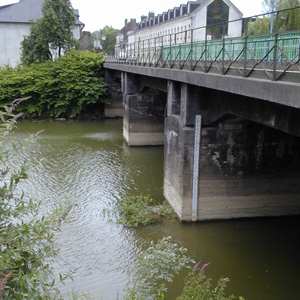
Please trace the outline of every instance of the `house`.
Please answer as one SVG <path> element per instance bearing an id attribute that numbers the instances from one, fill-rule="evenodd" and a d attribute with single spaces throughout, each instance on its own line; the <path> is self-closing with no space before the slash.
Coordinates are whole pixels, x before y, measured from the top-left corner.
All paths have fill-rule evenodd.
<path id="1" fill-rule="evenodd" d="M 126 38 L 126 52 L 132 52 L 135 43 L 145 41 L 142 46 L 145 48 L 154 44 L 166 45 L 202 41 L 206 39 L 209 40 L 219 39 L 223 37 L 238 37 L 242 35 L 242 14 L 234 4 L 229 0 L 200 0 L 196 1 L 190 1 L 186 4 L 183 4 L 179 7 L 175 7 L 155 16 L 152 11 L 146 16 L 142 16 L 140 22 L 136 24 L 136 28 L 128 32 Z M 117 36 L 116 47 L 116 55 L 121 51 L 125 51 L 120 48 L 120 43 Z M 239 21 L 232 22 L 234 19 Z M 125 49 L 124 44 L 122 49 Z"/>
<path id="2" fill-rule="evenodd" d="M 128 38 L 128 33 L 130 33 L 139 28 L 138 27 L 136 20 L 137 19 L 132 19 L 128 22 L 127 18 L 126 20 L 125 18 L 125 25 L 118 33 L 116 37 L 116 43 L 115 52 L 117 53 L 121 51 L 125 51 L 126 45 L 129 43 Z"/>
<path id="3" fill-rule="evenodd" d="M 44 0 L 21 0 L 17 3 L 0 7 L 0 67 L 7 65 L 14 67 L 20 63 L 21 49 L 21 42 L 23 41 L 24 37 L 30 35 L 31 20 L 33 21 L 42 17 L 42 7 Z M 79 19 L 79 14 L 78 10 L 74 10 L 75 16 L 75 24 L 73 31 L 74 38 L 78 40 L 80 39 L 82 30 L 84 25 Z M 55 57 L 58 54 L 53 53 Z"/>

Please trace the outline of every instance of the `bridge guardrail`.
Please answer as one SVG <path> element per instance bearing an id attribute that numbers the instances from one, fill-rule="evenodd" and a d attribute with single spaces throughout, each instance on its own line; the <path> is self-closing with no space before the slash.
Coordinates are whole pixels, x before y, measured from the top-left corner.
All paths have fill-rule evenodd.
<path id="1" fill-rule="evenodd" d="M 244 19 L 234 20 L 227 23 L 240 22 L 244 22 L 245 26 L 242 36 L 229 37 L 224 34 L 225 30 L 225 24 L 213 24 L 214 28 L 204 27 L 177 32 L 172 32 L 168 34 L 160 36 L 154 36 L 144 40 L 139 40 L 132 43 L 127 43 L 125 49 L 122 49 L 125 53 L 126 58 L 121 60 L 116 57 L 106 56 L 106 62 L 152 67 L 170 68 L 204 72 L 209 72 L 227 75 L 227 74 L 246 77 L 251 77 L 274 80 L 290 81 L 300 83 L 300 28 L 287 32 L 284 31 L 286 27 L 280 24 L 285 15 L 295 11 L 300 19 L 300 7 L 274 12 L 276 22 L 274 33 L 269 34 L 265 33 L 257 35 L 248 35 L 249 28 L 252 21 L 262 19 L 268 17 L 271 13 L 264 14 Z M 213 39 L 206 32 L 220 32 L 220 28 L 223 28 L 223 34 L 220 39 Z M 205 32 L 205 38 L 201 40 L 199 37 Z"/>

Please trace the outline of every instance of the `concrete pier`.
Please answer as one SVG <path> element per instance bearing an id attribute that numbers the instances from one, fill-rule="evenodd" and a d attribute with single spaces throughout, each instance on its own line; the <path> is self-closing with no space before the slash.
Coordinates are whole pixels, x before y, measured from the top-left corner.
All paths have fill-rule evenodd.
<path id="1" fill-rule="evenodd" d="M 252 217 L 294 215 L 300 214 L 300 104 L 294 99 L 298 86 L 289 85 L 286 91 L 286 106 L 276 92 L 279 87 L 268 82 L 265 86 L 266 90 L 256 90 L 256 84 L 263 87 L 263 81 L 236 80 L 238 84 L 245 82 L 247 88 L 235 87 L 232 80 L 228 87 L 225 80 L 221 75 L 219 83 L 213 75 L 217 89 L 213 88 L 210 75 L 200 75 L 198 80 L 185 71 L 168 71 L 157 69 L 128 67 L 130 72 L 125 72 L 125 66 L 120 66 L 121 72 L 117 73 L 121 81 L 124 108 L 123 131 L 124 138 L 130 146 L 147 146 L 164 145 L 164 195 L 182 221 L 195 221 Z M 179 74 L 188 75 L 181 82 Z M 196 153 L 195 140 L 200 143 Z M 200 122 L 196 127 L 195 121 L 197 115 Z"/>

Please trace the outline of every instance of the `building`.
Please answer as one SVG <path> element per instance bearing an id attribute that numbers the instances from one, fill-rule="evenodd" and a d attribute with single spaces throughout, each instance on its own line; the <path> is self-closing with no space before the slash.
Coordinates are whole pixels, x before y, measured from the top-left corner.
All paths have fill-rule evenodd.
<path id="1" fill-rule="evenodd" d="M 21 49 L 21 43 L 26 35 L 27 37 L 30 33 L 31 20 L 33 21 L 42 17 L 42 7 L 44 0 L 21 0 L 17 3 L 0 7 L 0 67 L 7 65 L 14 67 L 20 63 Z M 82 30 L 84 25 L 79 19 L 79 14 L 78 10 L 74 10 L 75 16 L 75 24 L 73 31 L 74 38 L 78 40 L 80 39 Z M 54 58 L 57 54 L 53 50 Z"/>
<path id="2" fill-rule="evenodd" d="M 223 37 L 238 37 L 242 35 L 242 14 L 230 0 L 198 0 L 189 2 L 173 8 L 156 16 L 151 12 L 146 16 L 142 16 L 140 23 L 137 23 L 135 28 L 130 31 L 126 24 L 122 30 L 127 29 L 125 42 L 126 48 L 120 41 L 120 36 L 117 36 L 116 45 L 116 56 L 120 51 L 124 51 L 125 47 L 127 53 L 135 53 L 137 46 L 146 49 L 154 47 L 154 45 L 167 45 L 178 44 L 208 40 L 212 40 L 219 39 Z"/>
<path id="3" fill-rule="evenodd" d="M 136 19 L 132 19 L 128 22 L 127 18 L 126 20 L 125 18 L 125 25 L 118 33 L 116 37 L 116 41 L 115 52 L 117 53 L 123 51 L 125 51 L 126 46 L 128 43 L 128 33 L 130 33 L 138 29 L 138 25 L 136 21 Z"/>

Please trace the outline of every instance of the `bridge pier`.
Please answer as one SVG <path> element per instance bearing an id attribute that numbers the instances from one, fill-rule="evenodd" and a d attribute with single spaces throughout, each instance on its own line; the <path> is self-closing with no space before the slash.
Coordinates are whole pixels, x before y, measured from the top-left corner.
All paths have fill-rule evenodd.
<path id="1" fill-rule="evenodd" d="M 124 111 L 123 124 L 123 136 L 129 146 L 150 146 L 163 145 L 164 141 L 164 114 L 166 99 L 165 93 L 145 86 L 140 86 L 139 77 L 132 74 L 125 73 L 122 78 Z"/>
<path id="2" fill-rule="evenodd" d="M 199 156 L 200 166 L 196 203 L 192 203 L 194 194 L 193 181 L 197 175 L 193 172 L 195 161 L 194 162 L 195 113 L 201 114 L 204 121 L 209 119 L 207 112 L 208 105 L 217 95 L 211 94 L 212 98 L 208 99 L 207 91 L 183 84 L 180 89 L 181 105 L 177 114 L 172 114 L 175 110 L 174 105 L 178 103 L 178 85 L 169 83 L 168 112 L 165 122 L 165 159 L 164 182 L 164 196 L 171 204 L 181 220 L 185 221 L 198 220 L 224 219 L 250 217 L 291 215 L 300 214 L 300 138 L 253 122 L 239 117 L 226 115 L 215 123 L 208 125 L 202 125 L 200 131 L 201 137 L 200 158 Z M 194 204 L 197 209 L 196 217 L 192 215 Z M 226 96 L 222 101 L 226 102 Z"/>
<path id="3" fill-rule="evenodd" d="M 120 73 L 122 86 L 124 109 L 124 137 L 129 145 L 138 146 L 164 144 L 164 195 L 182 221 L 208 220 L 267 216 L 300 215 L 300 126 L 299 85 L 295 84 L 271 82 L 213 74 L 201 74 L 189 71 L 168 70 L 134 66 L 128 66 L 108 64 L 108 67 Z M 201 116 L 201 122 L 195 131 L 195 116 Z M 195 139 L 200 140 L 199 155 L 195 150 Z"/>
<path id="4" fill-rule="evenodd" d="M 121 90 L 121 81 L 118 75 L 120 75 L 118 73 L 110 71 L 111 70 L 106 70 L 105 75 L 105 79 L 108 85 L 109 97 L 109 104 L 105 104 L 105 109 L 104 111 L 105 117 L 123 117 L 124 110 L 123 105 L 123 94 Z"/>

